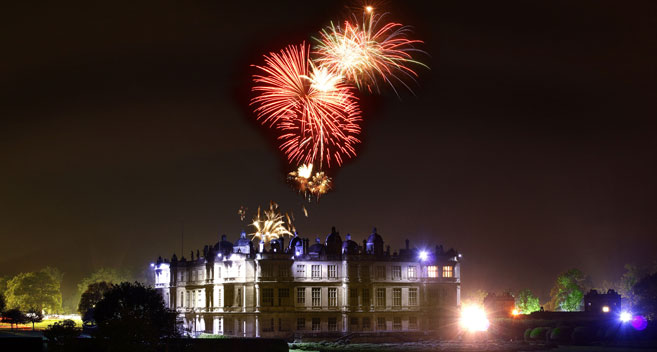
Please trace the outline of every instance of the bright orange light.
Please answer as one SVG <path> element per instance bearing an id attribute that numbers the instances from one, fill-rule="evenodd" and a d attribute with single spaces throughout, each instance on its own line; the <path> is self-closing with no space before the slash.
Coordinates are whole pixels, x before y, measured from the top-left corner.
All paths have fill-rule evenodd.
<path id="1" fill-rule="evenodd" d="M 373 7 L 371 6 L 366 6 L 365 8 L 366 12 L 371 13 L 373 11 Z"/>
<path id="2" fill-rule="evenodd" d="M 602 308 L 602 312 L 607 313 L 611 310 L 610 309 L 608 306 L 603 306 Z"/>
<path id="3" fill-rule="evenodd" d="M 516 316 L 520 314 L 518 310 L 519 309 L 513 309 L 512 314 L 514 316 Z"/>

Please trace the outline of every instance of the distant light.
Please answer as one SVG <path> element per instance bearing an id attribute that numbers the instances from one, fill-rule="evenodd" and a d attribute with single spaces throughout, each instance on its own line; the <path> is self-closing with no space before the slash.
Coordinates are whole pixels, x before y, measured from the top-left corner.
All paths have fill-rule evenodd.
<path id="1" fill-rule="evenodd" d="M 519 315 L 521 313 L 517 310 L 519 309 L 513 309 L 512 311 L 512 315 L 515 316 Z"/>
<path id="2" fill-rule="evenodd" d="M 625 323 L 630 321 L 631 319 L 632 321 L 632 314 L 628 312 L 621 312 L 620 317 L 621 322 Z"/>
<path id="3" fill-rule="evenodd" d="M 458 254 L 458 257 L 461 258 L 462 256 L 462 254 Z"/>
<path id="4" fill-rule="evenodd" d="M 422 250 L 423 251 L 420 251 L 419 255 L 419 259 L 422 261 L 424 261 L 428 259 L 428 253 L 426 251 Z"/>
<path id="5" fill-rule="evenodd" d="M 610 309 L 609 306 L 603 306 L 602 308 L 602 312 L 605 313 L 609 313 Z"/>
<path id="6" fill-rule="evenodd" d="M 366 6 L 365 8 L 366 12 L 371 13 L 373 11 L 373 7 L 371 6 Z"/>
<path id="7" fill-rule="evenodd" d="M 150 263 L 150 267 L 154 267 L 155 266 L 154 263 Z"/>
<path id="8" fill-rule="evenodd" d="M 490 323 L 486 316 L 485 310 L 481 307 L 472 305 L 473 306 L 468 306 L 462 307 L 461 312 L 461 317 L 459 322 L 461 327 L 471 332 L 487 331 L 490 325 Z"/>
<path id="9" fill-rule="evenodd" d="M 220 253 L 217 254 L 218 257 L 222 257 L 222 254 Z"/>

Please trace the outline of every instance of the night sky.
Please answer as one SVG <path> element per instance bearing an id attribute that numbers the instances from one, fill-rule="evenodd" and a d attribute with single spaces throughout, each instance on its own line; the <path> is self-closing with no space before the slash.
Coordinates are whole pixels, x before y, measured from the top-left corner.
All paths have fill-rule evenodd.
<path id="1" fill-rule="evenodd" d="M 361 95 L 366 123 L 359 155 L 337 173 L 334 191 L 308 207 L 310 218 L 302 217 L 302 199 L 284 181 L 286 169 L 267 131 L 256 124 L 248 106 L 251 64 L 262 63 L 261 55 L 309 39 L 323 26 L 347 13 L 346 5 L 359 4 L 339 1 L 285 2 L 157 1 L 62 2 L 4 4 L 0 16 L 0 235 L 0 276 L 54 265 L 66 273 L 64 285 L 69 291 L 81 277 L 103 266 L 126 267 L 138 272 L 159 256 L 180 255 L 181 229 L 184 222 L 185 255 L 227 234 L 233 241 L 247 225 L 236 213 L 241 205 L 252 211 L 272 200 L 294 213 L 301 236 L 324 238 L 333 225 L 360 243 L 375 227 L 394 251 L 409 237 L 412 246 L 445 245 L 463 253 L 462 281 L 465 292 L 480 288 L 492 291 L 531 288 L 545 300 L 557 274 L 574 266 L 590 275 L 594 283 L 618 278 L 625 263 L 650 264 L 657 254 L 657 2 L 590 1 L 534 2 L 389 1 L 379 6 L 392 11 L 390 18 L 414 26 L 415 36 L 426 41 L 424 60 L 432 70 L 422 70 L 413 94 Z"/>

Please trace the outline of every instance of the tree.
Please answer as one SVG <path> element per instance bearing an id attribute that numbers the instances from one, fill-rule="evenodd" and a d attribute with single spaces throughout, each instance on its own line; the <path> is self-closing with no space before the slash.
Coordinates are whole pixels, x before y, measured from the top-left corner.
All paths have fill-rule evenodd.
<path id="1" fill-rule="evenodd" d="M 584 294 L 583 291 L 583 285 L 586 279 L 583 273 L 577 269 L 571 269 L 559 275 L 550 293 L 551 298 L 550 305 L 552 310 L 571 311 L 575 311 L 580 310 Z"/>
<path id="2" fill-rule="evenodd" d="M 34 331 L 36 322 L 40 322 L 43 320 L 43 316 L 42 311 L 35 308 L 31 308 L 25 315 L 26 315 L 26 321 L 32 323 L 33 331 Z"/>
<path id="3" fill-rule="evenodd" d="M 154 289 L 136 282 L 134 283 L 123 282 L 112 287 L 96 305 L 94 312 L 97 328 L 97 337 L 109 341 L 117 350 L 122 349 L 155 350 L 161 338 L 178 336 L 178 330 L 176 326 L 176 314 L 165 308 L 161 295 Z"/>
<path id="4" fill-rule="evenodd" d="M 635 313 L 643 314 L 648 320 L 657 320 L 657 273 L 655 273 L 645 277 L 637 282 L 633 288 L 633 291 L 636 297 Z"/>
<path id="5" fill-rule="evenodd" d="M 517 293 L 515 297 L 515 303 L 516 307 L 521 314 L 529 314 L 536 311 L 539 311 L 541 306 L 538 298 L 533 294 L 531 290 L 527 289 Z"/>
<path id="6" fill-rule="evenodd" d="M 76 296 L 73 302 L 76 302 L 79 311 L 79 306 L 81 297 L 84 292 L 88 289 L 89 285 L 99 282 L 105 282 L 109 284 L 117 284 L 123 282 L 127 282 L 132 280 L 132 275 L 128 271 L 112 268 L 100 268 L 83 279 L 77 286 L 78 289 L 76 293 Z"/>
<path id="7" fill-rule="evenodd" d="M 22 273 L 17 275 L 8 281 L 6 290 L 7 306 L 24 310 L 35 308 L 39 310 L 44 310 L 50 313 L 56 313 L 61 311 L 62 298 L 61 293 L 61 274 L 57 274 L 58 270 L 50 268 L 46 268 L 37 272 Z"/>
<path id="8" fill-rule="evenodd" d="M 88 314 L 103 297 L 104 293 L 109 291 L 111 289 L 112 285 L 106 282 L 100 281 L 89 285 L 86 291 L 82 294 L 78 308 L 79 313 L 83 316 L 83 321 L 88 322 L 93 321 L 93 314 Z"/>
<path id="9" fill-rule="evenodd" d="M 11 327 L 12 330 L 14 326 L 14 325 L 23 324 L 27 322 L 26 317 L 23 312 L 22 312 L 18 309 L 13 308 L 15 309 L 10 309 L 3 312 L 2 317 L 4 322 L 9 322 Z"/>
<path id="10" fill-rule="evenodd" d="M 634 287 L 641 277 L 643 276 L 640 272 L 636 265 L 628 264 L 624 266 L 626 271 L 621 277 L 618 283 L 617 288 L 618 293 L 624 298 L 625 298 L 628 306 L 630 306 L 626 308 L 632 309 L 636 302 Z"/>

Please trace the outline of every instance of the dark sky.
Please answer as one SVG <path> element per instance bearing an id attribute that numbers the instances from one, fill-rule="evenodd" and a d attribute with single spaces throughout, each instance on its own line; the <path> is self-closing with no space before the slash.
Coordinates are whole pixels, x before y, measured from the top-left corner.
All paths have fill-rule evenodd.
<path id="1" fill-rule="evenodd" d="M 625 263 L 648 264 L 657 256 L 657 2 L 548 1 L 536 2 L 391 1 L 381 6 L 391 11 L 391 18 L 415 26 L 415 36 L 426 41 L 427 65 L 412 94 L 362 95 L 366 121 L 364 141 L 357 158 L 341 169 L 335 181 L 336 190 L 309 207 L 310 218 L 301 217 L 302 200 L 285 183 L 279 153 L 262 128 L 255 124 L 247 106 L 251 63 L 259 63 L 263 53 L 306 40 L 329 21 L 344 15 L 348 2 L 240 1 L 152 1 L 64 2 L 3 4 L 0 13 L 0 246 L 0 275 L 54 265 L 66 272 L 66 287 L 100 266 L 143 268 L 156 257 L 180 252 L 181 222 L 185 229 L 185 252 L 216 241 L 220 232 L 234 239 L 245 225 L 236 214 L 241 205 L 254 209 L 273 200 L 297 215 L 297 227 L 303 236 L 326 235 L 334 225 L 360 242 L 375 226 L 394 250 L 408 237 L 416 246 L 440 243 L 463 252 L 462 280 L 465 291 L 480 288 L 491 290 L 531 288 L 545 298 L 557 274 L 574 266 L 591 275 L 594 282 L 616 279 Z"/>

